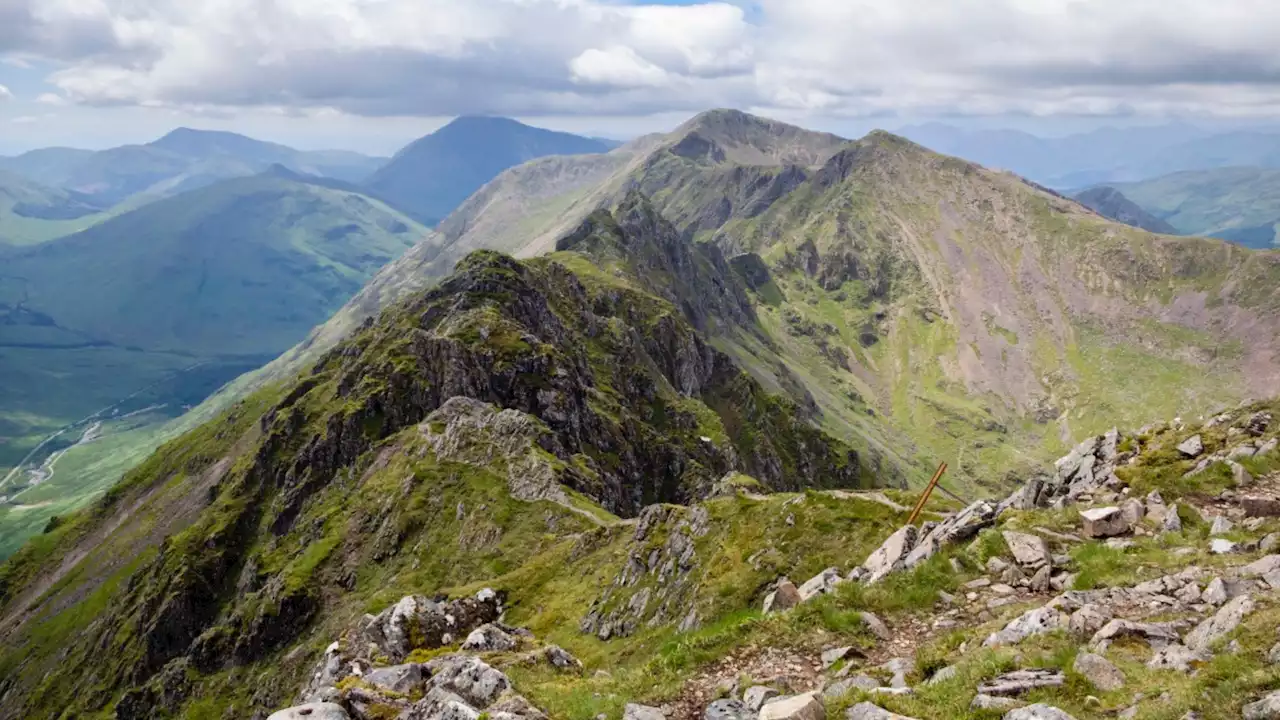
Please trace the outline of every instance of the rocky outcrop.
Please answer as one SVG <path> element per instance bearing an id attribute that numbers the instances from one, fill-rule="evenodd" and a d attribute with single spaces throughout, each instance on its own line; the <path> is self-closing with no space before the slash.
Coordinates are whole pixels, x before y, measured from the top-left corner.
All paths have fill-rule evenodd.
<path id="1" fill-rule="evenodd" d="M 595 601 L 580 623 L 580 629 L 604 639 L 630 635 L 642 626 L 681 621 L 684 629 L 696 627 L 696 610 L 688 603 L 696 587 L 698 563 L 696 542 L 709 531 L 710 518 L 705 507 L 680 508 L 671 506 L 651 506 L 644 511 L 635 526 L 627 558 L 620 573 Z M 694 622 L 683 623 L 691 616 Z"/>
<path id="2" fill-rule="evenodd" d="M 994 524 L 999 514 L 999 509 L 986 501 L 977 501 L 938 523 L 927 523 L 921 530 L 911 526 L 905 526 L 897 531 L 862 563 L 862 574 L 869 583 L 876 582 L 892 572 L 916 567 L 945 547 L 970 539 L 983 529 Z"/>
<path id="3" fill-rule="evenodd" d="M 409 596 L 375 616 L 367 616 L 325 651 L 301 696 L 305 704 L 276 713 L 282 718 L 311 718 L 317 713 L 330 713 L 333 720 L 378 720 L 392 716 L 412 720 L 434 720 L 438 718 L 478 718 L 482 714 L 507 720 L 548 720 L 545 715 L 516 693 L 508 676 L 473 653 L 504 653 L 532 641 L 529 632 L 497 623 L 502 608 L 499 594 L 485 590 L 472 597 L 447 602 Z M 578 669 L 577 660 L 554 645 L 525 656 L 544 660 L 557 669 Z M 424 663 L 402 662 L 413 650 L 438 648 L 460 642 L 463 652 L 446 654 Z"/>
<path id="4" fill-rule="evenodd" d="M 473 630 L 497 621 L 502 612 L 501 597 L 492 590 L 485 590 L 472 597 L 442 602 L 419 596 L 408 596 L 376 615 L 367 615 L 348 631 L 345 637 L 330 645 L 312 673 L 311 679 L 300 696 L 307 701 L 324 701 L 336 697 L 338 683 L 347 676 L 360 675 L 377 663 L 393 665 L 402 662 L 413 650 L 438 648 L 463 641 Z"/>

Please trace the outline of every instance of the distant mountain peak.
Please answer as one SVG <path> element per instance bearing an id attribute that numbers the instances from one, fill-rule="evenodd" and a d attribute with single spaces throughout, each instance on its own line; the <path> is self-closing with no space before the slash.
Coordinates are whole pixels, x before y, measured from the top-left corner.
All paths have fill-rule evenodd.
<path id="1" fill-rule="evenodd" d="M 675 154 L 691 159 L 715 164 L 726 162 L 749 165 L 789 165 L 820 166 L 849 141 L 830 133 L 818 132 L 733 109 L 714 109 L 697 115 L 682 125 L 669 136 L 669 146 Z"/>

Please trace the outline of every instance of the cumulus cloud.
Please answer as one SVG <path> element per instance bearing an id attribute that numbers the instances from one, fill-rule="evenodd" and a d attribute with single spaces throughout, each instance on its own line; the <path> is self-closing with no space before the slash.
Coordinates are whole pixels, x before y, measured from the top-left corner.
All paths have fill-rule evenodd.
<path id="1" fill-rule="evenodd" d="M 786 107 L 869 113 L 883 110 L 962 113 L 1119 114 L 1142 112 L 1280 113 L 1280 46 L 1275 45 L 1272 29 L 1280 25 L 1280 4 L 1263 0 L 1124 0 L 915 0 L 905 3 L 871 0 L 762 0 L 768 20 L 762 54 L 771 60 L 759 70 L 761 93 Z"/>
<path id="2" fill-rule="evenodd" d="M 13 94 L 5 85 L 0 85 L 0 102 L 13 99 Z"/>
<path id="3" fill-rule="evenodd" d="M 614 0 L 0 0 L 0 56 L 40 58 L 60 65 L 49 79 L 69 101 L 95 105 L 171 106 L 216 113 L 218 108 L 260 107 L 305 112 L 326 108 L 359 115 L 449 115 L 465 113 L 631 115 L 729 105 L 838 116 L 906 113 L 1159 114 L 1188 111 L 1243 115 L 1280 114 L 1280 51 L 1272 32 L 1280 23 L 1280 3 L 1264 0 L 917 0 L 755 0 L 750 16 L 736 3 L 711 0 L 676 6 Z"/>

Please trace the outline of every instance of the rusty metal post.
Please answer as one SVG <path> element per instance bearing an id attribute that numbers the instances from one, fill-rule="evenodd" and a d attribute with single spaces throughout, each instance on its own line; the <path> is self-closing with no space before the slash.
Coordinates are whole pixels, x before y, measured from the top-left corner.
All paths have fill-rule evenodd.
<path id="1" fill-rule="evenodd" d="M 907 522 L 908 525 L 914 524 L 937 484 L 947 468 L 947 462 L 942 462 L 916 504 Z"/>

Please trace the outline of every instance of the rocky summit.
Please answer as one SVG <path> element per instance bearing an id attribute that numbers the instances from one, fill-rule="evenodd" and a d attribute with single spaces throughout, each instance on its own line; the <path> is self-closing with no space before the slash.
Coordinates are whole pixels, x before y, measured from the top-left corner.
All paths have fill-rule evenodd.
<path id="1" fill-rule="evenodd" d="M 938 155 L 881 132 L 853 142 L 723 110 L 601 156 L 537 161 L 499 177 L 441 227 L 449 244 L 417 250 L 363 293 L 364 310 L 337 319 L 343 331 L 239 386 L 84 510 L 61 518 L 0 567 L 0 718 L 335 720 L 771 720 L 996 718 L 1280 718 L 1280 402 L 1242 400 L 1276 394 L 1274 256 L 1123 228 L 1022 180 Z M 941 458 L 953 465 L 936 491 L 917 507 L 925 480 Z M 515 185 L 540 202 L 563 191 L 541 214 L 503 194 Z"/>

